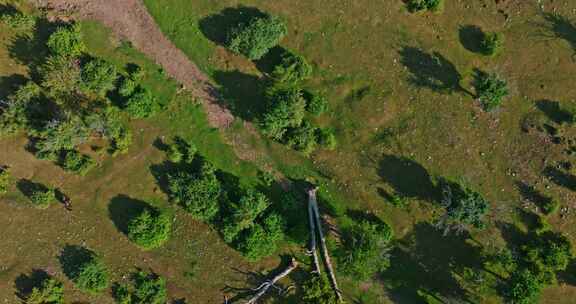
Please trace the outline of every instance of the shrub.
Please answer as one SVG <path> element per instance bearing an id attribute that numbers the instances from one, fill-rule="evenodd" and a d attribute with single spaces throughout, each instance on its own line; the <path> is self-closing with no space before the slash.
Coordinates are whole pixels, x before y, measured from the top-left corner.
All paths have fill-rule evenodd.
<path id="1" fill-rule="evenodd" d="M 126 125 L 123 121 L 121 113 L 116 107 L 107 107 L 103 115 L 102 119 L 104 123 L 103 130 L 103 135 L 111 141 L 110 151 L 112 154 L 123 153 L 127 152 L 128 149 L 131 144 L 132 140 L 132 133 L 130 129 Z"/>
<path id="2" fill-rule="evenodd" d="M 416 12 L 426 10 L 434 12 L 441 10 L 443 5 L 443 0 L 409 0 L 405 3 L 407 3 L 407 7 L 410 12 Z"/>
<path id="3" fill-rule="evenodd" d="M 263 116 L 261 124 L 264 133 L 271 138 L 278 140 L 282 139 L 289 127 L 290 128 L 297 127 L 301 124 L 305 114 L 305 101 L 302 96 L 302 92 L 298 89 L 292 88 L 287 89 L 280 89 L 269 93 L 267 109 Z"/>
<path id="4" fill-rule="evenodd" d="M 392 205 L 399 208 L 405 208 L 408 204 L 407 198 L 404 197 L 398 194 L 396 194 L 392 196 L 390 200 L 389 200 Z"/>
<path id="5" fill-rule="evenodd" d="M 7 193 L 9 189 L 12 182 L 12 180 L 9 169 L 5 167 L 0 167 L 0 196 L 1 196 Z"/>
<path id="6" fill-rule="evenodd" d="M 480 229 L 485 227 L 484 219 L 489 209 L 489 203 L 478 193 L 466 187 L 459 183 L 450 181 L 443 178 L 440 182 L 440 188 L 442 192 L 441 203 L 445 209 L 445 213 L 439 221 L 438 226 L 444 229 L 445 235 L 451 230 L 455 230 L 458 234 L 464 231 L 470 226 Z"/>
<path id="7" fill-rule="evenodd" d="M 90 259 L 78 266 L 78 271 L 76 275 L 72 279 L 77 288 L 81 290 L 89 293 L 96 294 L 100 293 L 108 287 L 109 283 L 109 274 L 107 269 L 103 262 L 97 257 L 93 255 Z"/>
<path id="8" fill-rule="evenodd" d="M 543 203 L 541 207 L 543 213 L 547 215 L 549 215 L 555 213 L 560 208 L 560 204 L 559 201 L 553 198 L 547 198 Z"/>
<path id="9" fill-rule="evenodd" d="M 301 125 L 297 127 L 290 130 L 287 135 L 287 144 L 293 148 L 304 153 L 306 156 L 315 150 L 317 145 L 317 128 L 313 126 L 310 122 L 304 121 Z"/>
<path id="10" fill-rule="evenodd" d="M 64 304 L 64 288 L 63 284 L 55 279 L 51 278 L 45 278 L 40 282 L 39 286 L 33 287 L 32 291 L 28 294 L 24 296 L 24 304 Z"/>
<path id="11" fill-rule="evenodd" d="M 504 37 L 502 34 L 495 32 L 489 32 L 484 34 L 483 38 L 480 45 L 483 54 L 487 56 L 493 56 L 500 52 L 503 47 L 504 41 Z"/>
<path id="12" fill-rule="evenodd" d="M 337 141 L 333 130 L 328 128 L 319 128 L 316 135 L 318 144 L 319 144 L 324 148 L 330 150 L 334 150 L 337 146 Z"/>
<path id="13" fill-rule="evenodd" d="M 302 300 L 304 304 L 336 304 L 340 303 L 336 296 L 336 295 L 329 282 L 326 276 L 318 275 L 318 274 L 314 274 L 304 283 Z"/>
<path id="14" fill-rule="evenodd" d="M 389 249 L 389 245 L 393 235 L 392 228 L 385 223 L 375 224 L 367 221 L 363 221 L 358 224 L 353 225 L 346 233 L 343 243 L 343 251 L 340 257 L 342 271 L 359 280 L 367 280 L 376 273 L 384 271 L 390 266 Z"/>
<path id="15" fill-rule="evenodd" d="M 247 234 L 244 239 L 240 240 L 239 245 L 239 249 L 248 260 L 252 261 L 256 261 L 262 258 L 273 254 L 277 249 L 277 242 L 284 238 L 284 232 L 285 224 L 282 218 L 276 214 L 272 214 L 264 219 L 263 225 L 257 224 L 254 225 L 249 229 Z"/>
<path id="16" fill-rule="evenodd" d="M 495 74 L 490 74 L 479 72 L 478 79 L 477 78 L 476 88 L 478 99 L 481 103 L 485 111 L 491 111 L 499 107 L 502 102 L 503 98 L 509 95 L 508 87 L 506 81 L 500 78 Z"/>
<path id="17" fill-rule="evenodd" d="M 74 150 L 76 146 L 86 142 L 89 138 L 91 131 L 80 118 L 76 116 L 72 116 L 69 120 L 63 121 L 54 120 L 50 122 L 40 131 L 35 134 L 37 138 L 34 143 L 34 147 L 36 150 L 36 156 L 41 159 L 56 161 L 58 161 L 61 151 Z"/>
<path id="18" fill-rule="evenodd" d="M 272 48 L 278 45 L 282 38 L 287 35 L 288 30 L 286 25 L 283 21 L 276 17 L 268 16 L 255 18 L 246 24 L 241 24 L 231 30 L 226 43 L 227 48 L 234 52 L 245 56 L 252 60 L 256 60 L 262 57 Z"/>
<path id="19" fill-rule="evenodd" d="M 157 99 L 153 96 L 151 92 L 145 89 L 139 89 L 130 97 L 128 99 L 126 103 L 126 110 L 129 114 L 131 116 L 135 118 L 145 118 L 153 116 L 162 110 L 162 106 Z"/>
<path id="20" fill-rule="evenodd" d="M 318 116 L 322 114 L 327 111 L 328 107 L 328 102 L 327 98 L 323 95 L 318 94 L 308 93 L 307 99 L 306 110 L 310 113 L 316 116 Z"/>
<path id="21" fill-rule="evenodd" d="M 165 280 L 153 273 L 149 273 L 140 271 L 133 275 L 131 284 L 123 284 L 118 286 L 114 291 L 113 295 L 117 303 L 122 304 L 165 304 L 167 300 L 167 292 Z"/>
<path id="22" fill-rule="evenodd" d="M 78 57 L 86 51 L 86 47 L 82 39 L 80 24 L 75 24 L 72 26 L 60 27 L 50 36 L 48 40 L 47 45 L 51 52 L 58 56 L 71 57 Z"/>
<path id="23" fill-rule="evenodd" d="M 197 149 L 195 145 L 189 142 L 178 136 L 173 138 L 173 143 L 168 146 L 167 155 L 168 159 L 175 163 L 185 162 L 183 163 L 192 163 L 192 162 L 197 151 Z"/>
<path id="24" fill-rule="evenodd" d="M 0 15 L 0 22 L 13 29 L 20 32 L 26 32 L 32 34 L 36 26 L 36 19 L 34 16 L 25 14 L 21 12 L 14 12 Z"/>
<path id="25" fill-rule="evenodd" d="M 146 250 L 157 248 L 161 246 L 169 239 L 172 225 L 171 217 L 167 214 L 153 209 L 145 209 L 128 223 L 128 238 L 142 248 Z"/>
<path id="26" fill-rule="evenodd" d="M 171 200 L 181 206 L 196 219 L 206 221 L 211 219 L 219 212 L 219 202 L 222 192 L 222 186 L 215 174 L 215 168 L 207 162 L 203 162 L 199 171 L 194 173 L 186 172 L 179 172 L 169 176 L 168 180 L 169 186 L 169 195 Z"/>
<path id="27" fill-rule="evenodd" d="M 303 56 L 295 54 L 290 52 L 286 52 L 282 57 L 280 64 L 276 65 L 272 73 L 272 76 L 276 82 L 289 85 L 295 85 L 301 82 L 310 78 L 313 70 L 312 67 L 306 60 Z"/>
<path id="28" fill-rule="evenodd" d="M 49 207 L 49 206 L 56 201 L 55 191 L 53 188 L 49 188 L 43 185 L 39 184 L 35 184 L 29 195 L 29 198 L 35 207 L 41 209 L 45 209 Z"/>
<path id="29" fill-rule="evenodd" d="M 63 152 L 63 156 L 61 160 L 60 165 L 66 170 L 71 171 L 75 173 L 83 176 L 91 169 L 97 164 L 90 156 L 84 155 L 79 152 L 75 150 L 69 150 Z"/>
<path id="30" fill-rule="evenodd" d="M 95 93 L 100 96 L 105 96 L 107 92 L 113 90 L 115 87 L 115 83 L 118 77 L 116 67 L 112 64 L 100 59 L 93 59 L 82 67 L 81 77 L 82 79 L 82 86 L 87 90 Z"/>
<path id="31" fill-rule="evenodd" d="M 270 202 L 265 195 L 252 189 L 250 189 L 243 195 L 238 203 L 230 205 L 231 214 L 223 221 L 225 222 L 223 232 L 224 240 L 229 243 L 236 239 L 239 233 L 253 226 L 258 216 L 270 206 Z"/>

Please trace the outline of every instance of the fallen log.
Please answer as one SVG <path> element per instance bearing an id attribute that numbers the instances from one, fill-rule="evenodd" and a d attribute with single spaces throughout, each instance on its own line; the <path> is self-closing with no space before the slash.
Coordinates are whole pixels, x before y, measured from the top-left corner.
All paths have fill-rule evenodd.
<path id="1" fill-rule="evenodd" d="M 298 263 L 295 258 L 292 258 L 290 263 L 288 267 L 283 271 L 270 280 L 267 281 L 261 284 L 255 291 L 259 291 L 245 304 L 255 304 L 259 299 L 261 297 L 266 294 L 267 291 L 272 287 L 276 287 L 275 285 L 278 281 L 286 276 L 291 272 L 298 267 Z"/>
<path id="2" fill-rule="evenodd" d="M 310 205 L 311 205 L 314 212 L 315 221 L 318 232 L 325 265 L 327 269 L 327 272 L 333 288 L 339 301 L 342 301 L 342 293 L 338 286 L 334 271 L 329 254 L 326 244 L 322 228 L 318 206 L 316 196 L 317 188 L 313 188 L 308 191 Z"/>
<path id="3" fill-rule="evenodd" d="M 317 254 L 316 241 L 316 230 L 314 216 L 314 209 L 313 202 L 311 196 L 309 196 L 308 213 L 309 217 L 310 235 L 310 246 L 309 253 L 313 256 L 313 260 L 315 271 L 316 273 L 320 275 L 321 273 L 321 269 L 319 263 L 319 259 Z"/>

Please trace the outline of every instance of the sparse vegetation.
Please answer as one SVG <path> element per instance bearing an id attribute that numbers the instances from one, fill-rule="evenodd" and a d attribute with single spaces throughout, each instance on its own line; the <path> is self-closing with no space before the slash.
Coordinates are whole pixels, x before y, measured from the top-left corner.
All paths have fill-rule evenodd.
<path id="1" fill-rule="evenodd" d="M 9 190 L 12 183 L 12 179 L 10 174 L 10 170 L 6 167 L 4 167 L 0 166 L 0 196 L 7 194 Z"/>
<path id="2" fill-rule="evenodd" d="M 443 0 L 409 0 L 405 3 L 407 3 L 407 7 L 410 12 L 429 11 L 436 12 L 441 10 L 443 6 Z"/>

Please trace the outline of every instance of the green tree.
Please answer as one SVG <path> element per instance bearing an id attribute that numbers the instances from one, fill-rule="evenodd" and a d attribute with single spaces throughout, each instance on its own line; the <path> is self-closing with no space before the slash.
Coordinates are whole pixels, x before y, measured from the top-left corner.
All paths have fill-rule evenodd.
<path id="1" fill-rule="evenodd" d="M 231 213 L 225 220 L 223 231 L 224 240 L 229 243 L 236 239 L 239 233 L 253 226 L 258 216 L 262 214 L 271 204 L 267 197 L 263 194 L 253 189 L 250 189 L 242 196 L 238 203 L 233 203 L 230 207 Z"/>
<path id="2" fill-rule="evenodd" d="M 56 103 L 70 107 L 74 105 L 79 100 L 75 93 L 79 92 L 81 83 L 81 71 L 80 66 L 77 60 L 66 56 L 51 56 L 46 61 L 39 71 L 42 79 L 41 85 L 45 88 L 48 95 L 55 99 Z"/>
<path id="3" fill-rule="evenodd" d="M 327 111 L 329 104 L 328 106 L 328 101 L 326 97 L 325 96 L 320 94 L 308 93 L 306 97 L 307 102 L 306 106 L 306 110 L 310 113 L 316 116 L 318 116 Z"/>
<path id="4" fill-rule="evenodd" d="M 286 36 L 288 31 L 286 24 L 277 17 L 269 16 L 253 18 L 249 23 L 241 24 L 231 30 L 228 35 L 228 39 L 226 43 L 227 48 L 234 52 L 245 56 L 252 60 L 256 60 L 262 57 L 272 48 L 278 45 L 284 36 Z"/>
<path id="5" fill-rule="evenodd" d="M 274 67 L 272 74 L 273 79 L 277 82 L 288 85 L 295 85 L 310 78 L 313 71 L 312 67 L 303 56 L 296 54 L 287 51 L 282 57 L 281 62 Z"/>
<path id="6" fill-rule="evenodd" d="M 446 235 L 450 230 L 455 230 L 458 234 L 471 227 L 482 229 L 486 225 L 484 219 L 489 209 L 489 203 L 483 198 L 481 194 L 470 189 L 459 183 L 444 179 L 440 181 L 440 188 L 442 192 L 441 203 L 445 210 L 445 213 L 438 222 L 438 227 L 443 228 Z"/>
<path id="7" fill-rule="evenodd" d="M 305 155 L 309 155 L 311 153 L 316 149 L 317 145 L 317 140 L 318 128 L 314 127 L 309 121 L 303 121 L 301 125 L 297 127 L 290 129 L 287 134 L 287 144 L 293 148 L 304 153 Z"/>
<path id="8" fill-rule="evenodd" d="M 72 279 L 77 288 L 81 290 L 92 294 L 96 294 L 100 293 L 106 289 L 109 285 L 109 274 L 107 268 L 100 258 L 94 255 L 92 255 L 88 260 L 81 264 L 77 266 L 77 273 Z"/>
<path id="9" fill-rule="evenodd" d="M 196 219 L 207 221 L 213 218 L 219 212 L 219 201 L 223 191 L 222 186 L 215 174 L 215 168 L 210 163 L 203 161 L 198 172 L 179 172 L 169 176 L 169 194 L 171 201 L 179 204 Z"/>
<path id="10" fill-rule="evenodd" d="M 313 274 L 304 284 L 303 289 L 302 302 L 305 304 L 336 304 L 340 303 L 337 298 L 335 293 L 332 288 L 328 279 L 324 276 Z"/>
<path id="11" fill-rule="evenodd" d="M 502 103 L 503 99 L 509 95 L 509 91 L 508 86 L 505 80 L 501 79 L 498 75 L 494 74 L 489 74 L 482 72 L 478 72 L 477 79 L 475 84 L 478 100 L 481 102 L 482 106 L 485 111 L 491 111 L 499 107 Z"/>
<path id="12" fill-rule="evenodd" d="M 306 103 L 302 95 L 301 90 L 293 88 L 273 90 L 269 93 L 267 109 L 262 118 L 261 125 L 264 133 L 270 137 L 277 140 L 281 140 L 289 128 L 298 127 L 302 123 L 305 113 L 305 109 Z"/>
<path id="13" fill-rule="evenodd" d="M 544 286 L 538 275 L 527 269 L 524 269 L 519 271 L 512 274 L 509 285 L 505 294 L 507 299 L 512 303 L 519 304 L 537 304 L 541 292 Z"/>
<path id="14" fill-rule="evenodd" d="M 389 250 L 390 252 L 390 245 L 393 235 L 391 227 L 385 223 L 375 224 L 365 220 L 357 224 L 355 224 L 346 231 L 343 240 L 343 250 L 339 257 L 341 267 L 342 271 L 359 280 L 366 280 L 371 278 L 375 274 L 386 270 L 390 265 Z"/>
<path id="15" fill-rule="evenodd" d="M 122 304 L 165 304 L 167 300 L 167 294 L 166 283 L 164 279 L 153 273 L 140 271 L 132 275 L 131 284 L 122 284 L 116 287 L 113 294 L 117 303 Z"/>
<path id="16" fill-rule="evenodd" d="M 62 151 L 63 156 L 61 157 L 60 164 L 64 169 L 78 174 L 84 176 L 91 169 L 96 165 L 96 162 L 90 157 L 79 152 L 75 150 Z"/>
<path id="17" fill-rule="evenodd" d="M 247 232 L 244 238 L 239 240 L 239 244 L 238 245 L 239 249 L 246 258 L 251 261 L 257 261 L 262 258 L 273 254 L 277 249 L 277 243 L 284 238 L 285 223 L 281 216 L 275 213 L 268 216 L 264 219 L 263 224 L 254 224 Z"/>
<path id="18" fill-rule="evenodd" d="M 36 27 L 36 18 L 35 16 L 16 11 L 9 13 L 4 13 L 0 15 L 0 22 L 14 30 L 31 35 Z"/>
<path id="19" fill-rule="evenodd" d="M 118 78 L 118 73 L 116 67 L 112 64 L 101 59 L 93 59 L 83 66 L 81 71 L 82 87 L 86 90 L 93 92 L 99 96 L 105 96 L 106 93 L 114 89 Z"/>
<path id="20" fill-rule="evenodd" d="M 53 278 L 48 277 L 42 280 L 38 286 L 33 287 L 30 293 L 24 296 L 24 304 L 64 304 L 64 287 L 62 283 Z"/>
<path id="21" fill-rule="evenodd" d="M 128 222 L 128 238 L 144 250 L 154 249 L 162 246 L 170 237 L 172 226 L 172 220 L 170 215 L 168 214 L 152 208 L 147 208 Z"/>
<path id="22" fill-rule="evenodd" d="M 484 33 L 483 38 L 480 45 L 483 54 L 487 56 L 493 56 L 497 54 L 502 50 L 504 43 L 504 37 L 501 33 L 493 32 L 487 32 L 489 33 Z"/>
<path id="23" fill-rule="evenodd" d="M 160 112 L 164 108 L 158 100 L 149 90 L 140 88 L 136 90 L 134 94 L 128 98 L 125 108 L 130 115 L 135 118 L 146 118 L 151 117 Z"/>
<path id="24" fill-rule="evenodd" d="M 86 51 L 86 47 L 82 39 L 82 36 L 80 24 L 77 23 L 71 26 L 63 26 L 58 28 L 49 38 L 47 44 L 48 47 L 52 53 L 58 56 L 71 57 L 78 57 Z"/>
<path id="25" fill-rule="evenodd" d="M 52 203 L 56 202 L 55 190 L 40 184 L 35 184 L 29 195 L 29 198 L 34 206 L 40 209 L 45 209 L 49 207 Z"/>

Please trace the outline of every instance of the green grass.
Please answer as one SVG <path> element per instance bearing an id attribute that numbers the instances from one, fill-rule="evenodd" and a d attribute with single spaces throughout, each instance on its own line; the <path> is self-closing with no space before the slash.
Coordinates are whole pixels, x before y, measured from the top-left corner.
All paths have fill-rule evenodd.
<path id="1" fill-rule="evenodd" d="M 355 2 L 230 0 L 217 1 L 201 0 L 145 0 L 147 7 L 167 36 L 219 84 L 229 90 L 235 81 L 221 82 L 217 76 L 219 71 L 234 71 L 246 92 L 258 84 L 245 80 L 261 76 L 257 64 L 229 53 L 202 34 L 202 22 L 237 6 L 254 7 L 286 19 L 290 31 L 282 46 L 304 55 L 315 67 L 314 79 L 305 84 L 308 88 L 325 92 L 330 102 L 330 111 L 316 119 L 316 123 L 335 128 L 339 144 L 335 152 L 319 151 L 307 159 L 273 143 L 252 143 L 255 149 L 264 150 L 276 168 L 292 178 L 319 180 L 334 197 L 332 204 L 341 216 L 348 208 L 370 210 L 391 223 L 400 239 L 413 235 L 414 224 L 431 218 L 435 211 L 433 204 L 420 197 L 410 197 L 408 210 L 393 209 L 382 193 L 410 192 L 423 187 L 411 174 L 424 172 L 433 179 L 437 176 L 462 178 L 481 192 L 492 202 L 494 208 L 493 223 L 510 222 L 522 226 L 514 215 L 521 199 L 516 184 L 518 180 L 553 188 L 554 196 L 566 199 L 572 197 L 570 190 L 541 177 L 546 165 L 542 158 L 553 163 L 567 158 L 561 146 L 545 144 L 537 137 L 522 132 L 520 126 L 526 116 L 540 111 L 534 103 L 542 98 L 568 104 L 576 92 L 568 77 L 576 39 L 575 27 L 564 19 L 547 17 L 547 22 L 532 5 L 522 4 L 521 13 L 504 24 L 503 14 L 517 14 L 504 4 L 447 2 L 442 13 L 427 15 L 408 13 L 402 1 L 389 1 L 383 4 L 372 1 Z M 500 110 L 486 115 L 471 95 L 474 68 L 504 74 L 510 81 L 512 95 Z M 486 31 L 504 32 L 509 47 L 496 58 L 481 57 L 469 44 L 474 38 L 474 32 L 459 30 L 472 24 Z M 409 81 L 425 73 L 441 80 L 451 92 Z M 570 286 L 549 289 L 546 294 L 563 293 L 544 303 L 566 303 L 576 289 Z M 474 239 L 487 244 L 502 232 L 495 227 L 487 231 L 473 233 Z M 410 299 L 416 296 L 416 280 L 409 279 L 400 293 Z M 571 219 L 554 218 L 552 222 L 562 231 L 571 232 Z M 235 99 L 243 105 L 253 98 L 239 91 Z M 562 16 L 570 16 L 573 4 L 556 10 Z M 345 290 L 358 295 L 353 282 L 347 282 Z M 421 50 L 420 57 L 414 52 L 401 52 L 407 47 Z M 175 20 L 188 20 L 179 30 Z M 419 268 L 406 275 L 418 278 Z M 437 66 L 430 71 L 422 62 Z M 372 286 L 377 294 L 385 293 L 382 289 Z M 504 239 L 496 237 L 496 242 L 504 245 Z M 410 263 L 399 256 L 400 263 Z M 433 237 L 440 243 L 443 238 Z M 445 62 L 438 66 L 439 58 Z"/>

